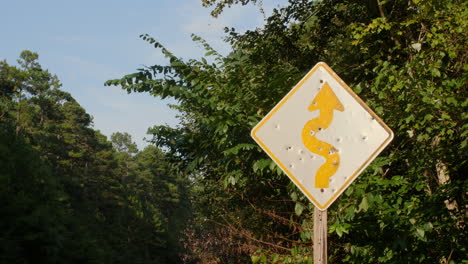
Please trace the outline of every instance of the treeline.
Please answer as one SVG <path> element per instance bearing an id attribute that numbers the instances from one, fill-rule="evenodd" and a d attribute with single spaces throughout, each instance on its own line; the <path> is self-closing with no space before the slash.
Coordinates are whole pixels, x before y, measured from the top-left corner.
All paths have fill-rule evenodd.
<path id="1" fill-rule="evenodd" d="M 154 146 L 149 146 L 140 152 L 127 133 L 114 133 L 110 141 L 98 131 L 92 129 L 92 118 L 70 94 L 61 90 L 58 78 L 40 66 L 37 53 L 23 51 L 16 66 L 0 61 L 0 263 L 180 263 L 179 237 L 190 214 L 188 182 L 168 161 L 164 152 Z"/>
<path id="2" fill-rule="evenodd" d="M 106 84 L 120 86 L 128 92 L 146 92 L 154 96 L 175 98 L 181 115 L 179 127 L 156 126 L 149 129 L 153 145 L 139 152 L 127 133 L 116 133 L 109 140 L 91 127 L 92 119 L 68 93 L 61 91 L 59 81 L 37 63 L 37 54 L 25 51 L 21 54 L 18 67 L 0 62 L 0 199 L 0 261 L 4 263 L 240 263 L 312 263 L 313 206 L 250 137 L 250 129 L 319 61 L 326 61 L 394 131 L 396 138 L 329 209 L 329 262 L 334 263 L 461 263 L 467 262 L 466 201 L 467 176 L 467 42 L 468 1 L 454 0 L 352 0 L 292 1 L 287 6 L 275 10 L 264 27 L 242 33 L 226 28 L 227 40 L 234 50 L 227 56 L 222 56 L 196 35 L 192 38 L 207 51 L 201 60 L 185 60 L 172 53 L 152 36 L 142 35 L 142 39 L 162 51 L 169 64 L 148 66 Z M 231 5 L 262 2 L 257 0 L 201 0 L 207 6 L 216 5 L 212 15 L 222 15 L 223 8 Z"/>
<path id="3" fill-rule="evenodd" d="M 461 263 L 467 261 L 466 211 L 467 163 L 467 40 L 468 2 L 453 0 L 394 0 L 356 0 L 290 1 L 287 7 L 277 9 L 267 19 L 264 27 L 242 33 L 227 28 L 227 40 L 234 49 L 228 56 L 221 56 L 198 36 L 192 38 L 207 50 L 205 57 L 199 60 L 185 60 L 172 53 L 152 36 L 142 35 L 142 39 L 162 51 L 169 64 L 148 66 L 119 79 L 107 81 L 107 85 L 118 85 L 129 92 L 146 92 L 155 96 L 176 98 L 182 117 L 180 128 L 156 126 L 151 129 L 154 143 L 167 150 L 174 164 L 190 175 L 194 185 L 194 219 L 185 237 L 186 258 L 197 263 L 312 263 L 313 208 L 311 204 L 249 136 L 251 128 L 319 61 L 326 61 L 395 132 L 395 139 L 391 144 L 329 209 L 329 262 L 334 263 Z M 221 15 L 223 8 L 235 4 L 259 3 L 254 0 L 202 0 L 206 6 L 216 5 L 212 15 Z"/>

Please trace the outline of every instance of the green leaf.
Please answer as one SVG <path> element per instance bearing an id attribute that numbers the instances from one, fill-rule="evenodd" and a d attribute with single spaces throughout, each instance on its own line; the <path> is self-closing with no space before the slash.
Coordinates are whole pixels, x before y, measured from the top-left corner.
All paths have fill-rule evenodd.
<path id="1" fill-rule="evenodd" d="M 416 230 L 417 234 L 420 238 L 424 238 L 425 236 L 425 231 L 423 229 L 417 228 Z"/>
<path id="2" fill-rule="evenodd" d="M 252 263 L 255 264 L 259 263 L 260 259 L 260 256 L 252 255 L 254 256 L 251 256 Z"/>
<path id="3" fill-rule="evenodd" d="M 369 208 L 368 203 L 368 201 L 367 196 L 364 196 L 359 206 L 358 211 L 358 212 L 362 211 L 367 212 L 368 208 Z"/>
<path id="4" fill-rule="evenodd" d="M 253 166 L 253 171 L 256 172 L 262 171 L 264 169 L 268 166 L 270 165 L 271 161 L 270 159 L 261 159 L 256 161 Z"/>
<path id="5" fill-rule="evenodd" d="M 342 229 L 338 226 L 335 230 L 335 231 L 339 237 L 342 237 L 343 233 Z"/>
<path id="6" fill-rule="evenodd" d="M 299 203 L 296 203 L 295 206 L 295 212 L 297 216 L 300 216 L 302 213 L 304 209 L 304 208 L 303 204 Z"/>
<path id="7" fill-rule="evenodd" d="M 431 70 L 432 76 L 436 77 L 440 77 L 441 75 L 440 71 L 436 68 L 432 68 Z"/>
<path id="8" fill-rule="evenodd" d="M 293 201 L 297 201 L 298 199 L 298 197 L 297 192 L 293 191 L 294 192 L 291 192 L 290 196 Z"/>

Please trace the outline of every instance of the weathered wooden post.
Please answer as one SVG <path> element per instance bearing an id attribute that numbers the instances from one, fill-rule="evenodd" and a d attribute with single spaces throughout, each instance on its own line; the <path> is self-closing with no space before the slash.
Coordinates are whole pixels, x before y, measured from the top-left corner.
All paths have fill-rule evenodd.
<path id="1" fill-rule="evenodd" d="M 327 210 L 322 211 L 315 207 L 314 210 L 314 235 L 313 240 L 314 264 L 327 264 L 327 230 L 328 232 L 327 225 Z"/>

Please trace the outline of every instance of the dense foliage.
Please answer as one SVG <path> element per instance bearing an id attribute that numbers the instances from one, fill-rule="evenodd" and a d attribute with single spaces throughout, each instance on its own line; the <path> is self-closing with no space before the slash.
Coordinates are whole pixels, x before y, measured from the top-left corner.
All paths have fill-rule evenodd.
<path id="1" fill-rule="evenodd" d="M 161 150 L 152 145 L 139 152 L 127 133 L 114 133 L 111 143 L 98 131 L 91 129 L 92 119 L 70 94 L 61 90 L 58 78 L 40 66 L 37 53 L 23 51 L 18 61 L 19 66 L 13 66 L 4 61 L 0 61 L 0 200 L 0 263 L 179 263 L 179 237 L 189 210 L 186 181 L 176 173 Z"/>
<path id="2" fill-rule="evenodd" d="M 325 61 L 370 105 L 396 133 L 392 143 L 329 210 L 329 260 L 334 263 L 459 263 L 466 260 L 466 215 L 467 127 L 466 123 L 467 89 L 467 39 L 468 3 L 455 0 L 291 1 L 288 6 L 274 11 L 264 27 L 241 34 L 227 28 L 227 40 L 234 49 L 227 57 L 221 56 L 199 37 L 194 36 L 206 49 L 206 58 L 185 61 L 173 54 L 152 37 L 143 34 L 143 39 L 161 50 L 169 61 L 169 65 L 156 65 L 143 68 L 120 79 L 108 81 L 107 85 L 120 85 L 129 92 L 147 92 L 155 96 L 175 98 L 179 103 L 176 107 L 181 113 L 181 126 L 177 128 L 157 126 L 150 129 L 155 144 L 166 149 L 171 160 L 181 173 L 189 175 L 193 182 L 195 217 L 186 233 L 185 246 L 188 251 L 184 260 L 200 263 L 311 263 L 313 207 L 298 190 L 249 137 L 250 130 L 291 88 L 317 61 Z M 206 0 L 205 5 L 216 5 L 215 15 L 219 14 L 224 6 L 238 3 L 247 4 L 249 0 Z"/>

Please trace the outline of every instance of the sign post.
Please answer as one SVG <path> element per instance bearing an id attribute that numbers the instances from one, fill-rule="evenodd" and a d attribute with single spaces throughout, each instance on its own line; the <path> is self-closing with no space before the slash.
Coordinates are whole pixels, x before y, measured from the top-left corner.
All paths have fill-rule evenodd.
<path id="1" fill-rule="evenodd" d="M 313 240 L 314 264 L 327 264 L 327 230 L 328 232 L 327 225 L 327 210 L 322 211 L 315 207 L 314 210 L 314 235 Z"/>
<path id="2" fill-rule="evenodd" d="M 326 263 L 327 259 L 327 224 L 327 209 L 390 142 L 393 138 L 393 132 L 338 76 L 327 64 L 320 62 L 312 68 L 296 86 L 253 128 L 251 133 L 252 137 L 315 206 L 314 215 L 314 263 Z"/>

